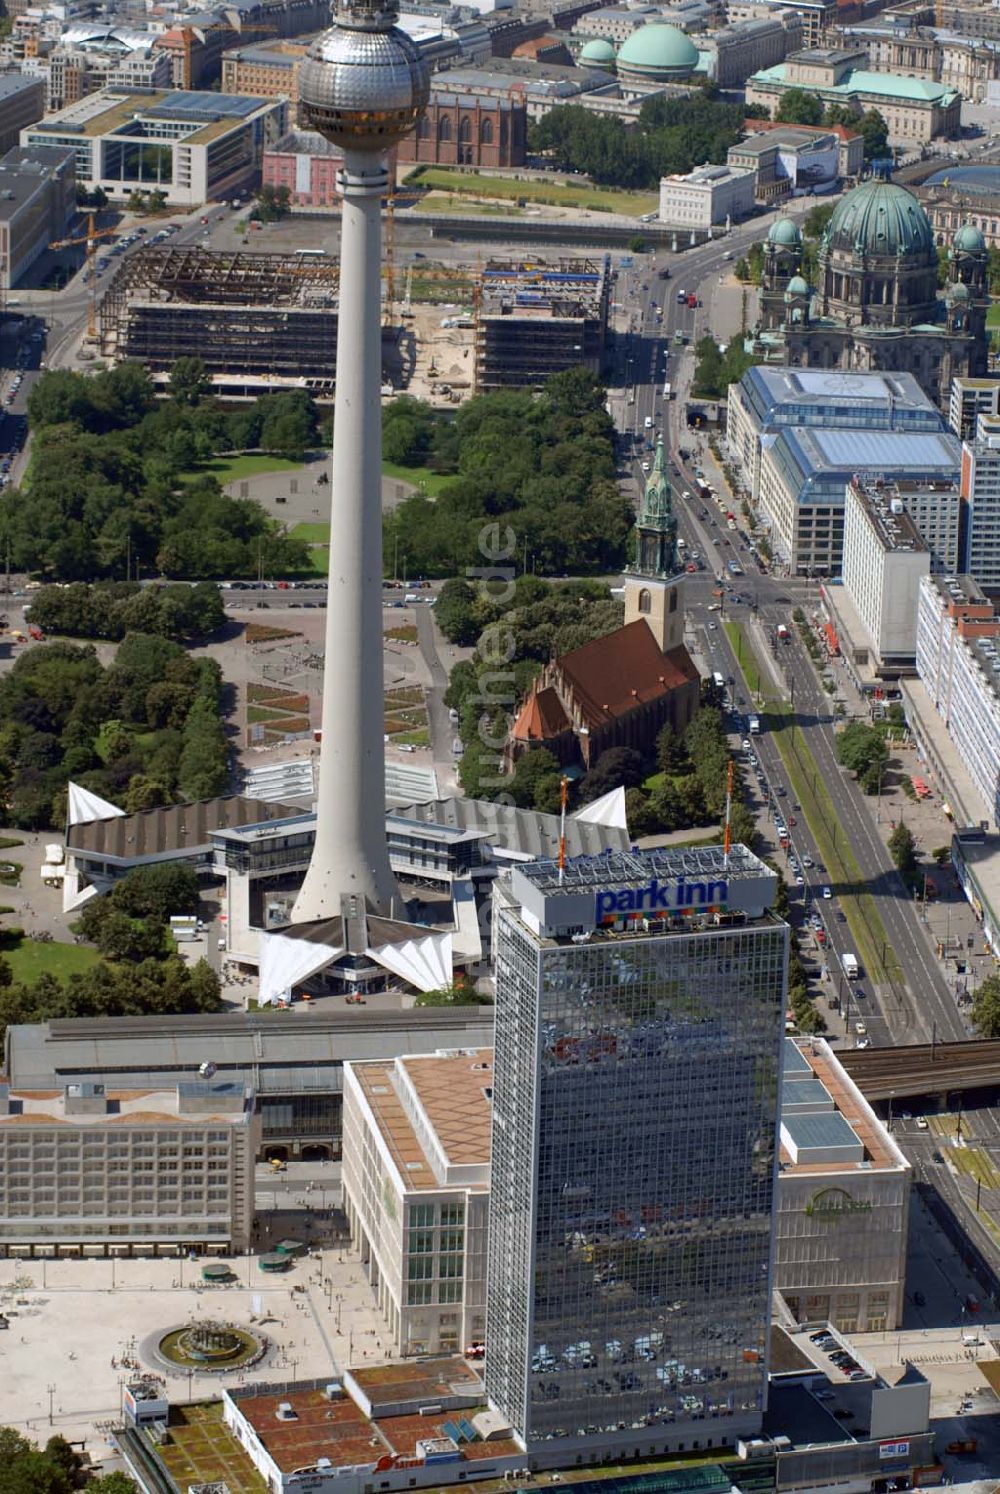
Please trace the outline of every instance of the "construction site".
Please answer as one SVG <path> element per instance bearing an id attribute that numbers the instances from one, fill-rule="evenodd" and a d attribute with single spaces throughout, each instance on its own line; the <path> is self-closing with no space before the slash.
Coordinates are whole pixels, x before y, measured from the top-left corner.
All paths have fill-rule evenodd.
<path id="1" fill-rule="evenodd" d="M 339 275 L 337 262 L 321 254 L 225 253 L 192 246 L 146 248 L 130 257 L 120 269 L 99 308 L 98 337 L 101 357 L 116 361 L 129 359 L 143 362 L 154 376 L 167 374 L 178 357 L 201 357 L 220 392 L 228 392 L 223 383 L 229 379 L 272 387 L 306 386 L 318 394 L 332 390 L 337 338 Z"/>
<path id="2" fill-rule="evenodd" d="M 339 300 L 339 262 L 318 250 L 272 253 L 228 252 L 193 246 L 143 248 L 123 263 L 99 306 L 97 336 L 100 356 L 110 361 L 137 360 L 145 364 L 157 382 L 165 382 L 177 358 L 202 358 L 218 395 L 231 398 L 253 397 L 267 390 L 305 386 L 320 400 L 333 395 Z M 494 259 L 476 267 L 410 266 L 398 301 L 399 281 L 390 257 L 384 282 L 383 377 L 386 390 L 405 390 L 420 398 L 453 403 L 473 392 L 506 387 L 537 387 L 552 373 L 583 364 L 599 373 L 604 363 L 611 275 L 608 258 L 526 262 Z"/>

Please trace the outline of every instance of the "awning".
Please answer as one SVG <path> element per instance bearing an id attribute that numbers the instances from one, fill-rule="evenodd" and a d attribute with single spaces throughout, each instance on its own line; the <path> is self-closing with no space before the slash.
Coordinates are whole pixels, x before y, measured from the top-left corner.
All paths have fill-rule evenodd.
<path id="1" fill-rule="evenodd" d="M 73 826 L 91 821 L 124 816 L 124 811 L 96 794 L 70 781 L 68 785 L 68 825 Z"/>
<path id="2" fill-rule="evenodd" d="M 343 952 L 343 946 L 334 946 L 293 937 L 280 933 L 262 933 L 260 937 L 260 952 L 258 1000 L 261 1005 L 290 1003 L 293 988 L 324 968 Z"/>
<path id="3" fill-rule="evenodd" d="M 624 786 L 619 786 L 588 804 L 576 812 L 573 818 L 579 821 L 628 830 L 626 812 L 626 800 Z"/>

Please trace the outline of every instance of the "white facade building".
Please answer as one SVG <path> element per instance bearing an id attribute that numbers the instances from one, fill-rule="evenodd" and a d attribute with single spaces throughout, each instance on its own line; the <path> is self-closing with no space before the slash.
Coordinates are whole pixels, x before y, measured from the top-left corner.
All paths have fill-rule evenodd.
<path id="1" fill-rule="evenodd" d="M 980 414 L 977 419 L 975 439 L 966 441 L 963 446 L 961 478 L 961 492 L 967 508 L 967 541 L 963 568 L 989 593 L 1000 592 L 1000 417 Z"/>
<path id="2" fill-rule="evenodd" d="M 483 1340 L 485 1331 L 485 1265 L 493 1056 L 490 1049 L 344 1065 L 343 1136 L 343 1199 L 354 1241 L 392 1337 L 394 1354 L 407 1355 L 460 1351 Z"/>
<path id="3" fill-rule="evenodd" d="M 876 667 L 882 670 L 895 667 L 911 668 L 915 654 L 918 589 L 921 578 L 931 571 L 930 553 L 901 499 L 888 486 L 855 479 L 847 483 L 844 516 L 844 541 L 842 575 L 844 587 L 858 614 L 875 655 Z"/>
<path id="4" fill-rule="evenodd" d="M 754 172 L 721 165 L 709 165 L 696 168 L 686 175 L 667 176 L 661 179 L 659 217 L 662 222 L 679 227 L 704 230 L 714 225 L 724 225 L 728 220 L 741 218 L 753 210 L 756 178 Z"/>
<path id="5" fill-rule="evenodd" d="M 1000 825 L 1000 619 L 972 576 L 931 576 L 921 580 L 918 603 L 916 669 L 979 795 L 982 817 L 992 826 Z"/>
<path id="6" fill-rule="evenodd" d="M 963 440 L 975 437 L 978 418 L 981 414 L 997 416 L 1000 412 L 1000 378 L 955 376 L 952 381 L 950 394 L 948 424 L 952 431 Z"/>
<path id="7" fill-rule="evenodd" d="M 66 1085 L 61 1092 L 0 1088 L 0 1256 L 68 1251 L 76 1253 L 207 1251 L 229 1254 L 246 1252 L 250 1246 L 254 1212 L 254 1166 L 261 1135 L 253 1094 L 242 1082 L 205 1081 L 181 1082 L 173 1090 L 112 1091 L 93 1081 Z"/>
<path id="8" fill-rule="evenodd" d="M 287 130 L 287 101 L 190 91 L 135 94 L 109 88 L 87 96 L 35 125 L 21 129 L 20 141 L 23 146 L 65 146 L 74 150 L 77 185 L 89 191 L 100 187 L 112 198 L 126 197 L 133 191 L 163 191 L 170 207 L 193 207 L 255 187 L 260 180 L 263 152 Z"/>

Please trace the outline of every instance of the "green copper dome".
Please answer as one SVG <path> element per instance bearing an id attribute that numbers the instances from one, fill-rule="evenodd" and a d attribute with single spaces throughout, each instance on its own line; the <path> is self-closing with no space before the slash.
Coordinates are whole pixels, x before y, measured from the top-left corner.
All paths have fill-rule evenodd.
<path id="1" fill-rule="evenodd" d="M 652 23 L 639 26 L 624 42 L 618 52 L 619 66 L 636 73 L 644 73 L 651 76 L 688 77 L 698 64 L 698 51 L 688 37 L 678 29 L 665 24 Z"/>
<path id="2" fill-rule="evenodd" d="M 801 245 L 801 235 L 798 225 L 791 219 L 784 217 L 776 220 L 768 232 L 768 242 L 779 245 L 792 247 Z"/>
<path id="3" fill-rule="evenodd" d="M 789 280 L 787 287 L 787 293 L 791 296 L 801 296 L 808 295 L 809 289 L 807 282 L 800 276 L 796 275 Z"/>
<path id="4" fill-rule="evenodd" d="M 963 224 L 956 233 L 953 243 L 956 250 L 967 252 L 981 252 L 985 250 L 986 244 L 982 231 L 977 227 L 971 224 Z"/>
<path id="5" fill-rule="evenodd" d="M 933 231 L 927 215 L 913 194 L 902 186 L 886 181 L 869 181 L 849 192 L 836 206 L 823 236 L 824 247 L 872 256 L 932 256 L 935 252 Z"/>
<path id="6" fill-rule="evenodd" d="M 602 38 L 593 38 L 584 45 L 579 55 L 579 63 L 608 67 L 613 66 L 615 61 L 615 50 L 612 43 Z"/>

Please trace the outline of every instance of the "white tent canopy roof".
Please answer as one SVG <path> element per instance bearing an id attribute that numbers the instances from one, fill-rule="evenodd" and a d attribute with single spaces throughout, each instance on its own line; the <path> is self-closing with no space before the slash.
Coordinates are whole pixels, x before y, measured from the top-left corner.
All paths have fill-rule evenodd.
<path id="1" fill-rule="evenodd" d="M 70 782 L 68 786 L 68 825 L 73 826 L 91 821 L 123 816 L 126 812 L 76 783 Z"/>
<path id="2" fill-rule="evenodd" d="M 323 969 L 343 952 L 343 948 L 293 937 L 278 932 L 260 934 L 259 984 L 258 999 L 261 1006 L 290 1001 L 293 987 Z"/>
<path id="3" fill-rule="evenodd" d="M 626 812 L 625 788 L 620 786 L 591 802 L 576 812 L 573 818 L 579 821 L 628 830 Z"/>

